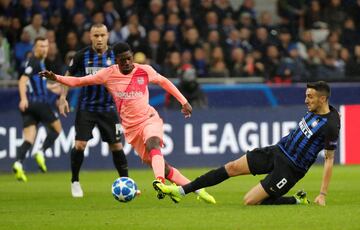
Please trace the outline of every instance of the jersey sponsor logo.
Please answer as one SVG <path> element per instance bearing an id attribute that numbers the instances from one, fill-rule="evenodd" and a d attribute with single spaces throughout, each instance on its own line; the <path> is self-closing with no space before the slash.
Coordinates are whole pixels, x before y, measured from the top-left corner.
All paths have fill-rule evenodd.
<path id="1" fill-rule="evenodd" d="M 135 99 L 140 98 L 144 96 L 143 92 L 139 91 L 132 91 L 130 92 L 117 92 L 115 95 L 121 99 Z"/>
<path id="2" fill-rule="evenodd" d="M 313 135 L 313 133 L 308 126 L 304 118 L 299 122 L 299 126 L 302 132 L 308 139 L 312 137 L 311 136 Z"/>
<path id="3" fill-rule="evenodd" d="M 27 74 L 31 74 L 33 70 L 34 69 L 30 66 L 28 66 L 27 68 L 26 66 L 25 73 Z"/>
<path id="4" fill-rule="evenodd" d="M 86 75 L 93 75 L 97 73 L 99 71 L 105 67 L 85 67 L 85 71 Z"/>

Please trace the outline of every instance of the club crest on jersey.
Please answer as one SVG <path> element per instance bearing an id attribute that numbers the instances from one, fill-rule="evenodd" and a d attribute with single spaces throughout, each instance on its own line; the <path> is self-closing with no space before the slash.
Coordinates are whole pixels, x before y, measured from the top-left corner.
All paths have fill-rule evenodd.
<path id="1" fill-rule="evenodd" d="M 313 122 L 312 121 L 311 127 L 313 128 L 318 125 L 319 121 L 318 119 L 316 120 Z"/>
<path id="2" fill-rule="evenodd" d="M 109 57 L 106 61 L 106 65 L 109 66 L 113 63 L 112 62 L 110 58 Z"/>
<path id="3" fill-rule="evenodd" d="M 138 77 L 137 80 L 137 82 L 139 85 L 143 85 L 145 81 L 144 78 L 145 77 Z"/>

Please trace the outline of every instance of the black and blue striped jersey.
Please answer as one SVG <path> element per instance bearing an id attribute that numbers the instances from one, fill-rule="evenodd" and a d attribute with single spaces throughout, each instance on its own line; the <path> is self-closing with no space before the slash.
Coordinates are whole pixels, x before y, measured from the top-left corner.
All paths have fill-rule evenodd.
<path id="1" fill-rule="evenodd" d="M 91 75 L 102 69 L 112 65 L 115 63 L 115 57 L 113 52 L 109 46 L 107 51 L 102 54 L 98 54 L 93 48 L 89 46 L 79 51 L 72 60 L 69 65 L 68 71 L 71 76 L 80 76 Z M 92 85 L 82 87 L 78 105 L 78 109 L 93 112 L 107 112 L 115 110 L 115 106 L 111 96 L 103 85 Z"/>
<path id="2" fill-rule="evenodd" d="M 340 126 L 340 118 L 338 112 L 334 107 L 330 106 L 330 112 L 324 115 L 320 115 L 310 112 L 305 115 L 298 124 L 295 130 L 294 130 L 280 140 L 278 145 L 288 158 L 299 168 L 307 171 L 315 161 L 320 151 L 324 149 L 329 150 L 336 150 Z"/>
<path id="3" fill-rule="evenodd" d="M 39 76 L 39 72 L 44 70 L 46 69 L 45 67 L 44 60 L 36 58 L 35 56 L 34 56 L 29 59 L 25 66 L 25 69 L 23 75 L 29 77 L 29 81 L 27 83 L 27 97 L 29 102 L 36 102 L 47 103 L 49 102 L 48 97 L 47 82 L 46 78 L 43 78 Z"/>

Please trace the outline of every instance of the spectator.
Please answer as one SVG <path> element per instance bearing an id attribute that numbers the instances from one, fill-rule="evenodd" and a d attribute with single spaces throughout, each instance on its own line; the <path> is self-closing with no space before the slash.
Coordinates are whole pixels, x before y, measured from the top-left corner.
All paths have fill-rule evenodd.
<path id="1" fill-rule="evenodd" d="M 115 43 L 123 41 L 123 38 L 121 32 L 122 24 L 120 20 L 115 20 L 114 25 L 114 26 L 111 30 L 109 34 L 109 43 L 112 45 L 116 44 Z"/>
<path id="2" fill-rule="evenodd" d="M 209 77 L 218 78 L 225 78 L 230 76 L 229 71 L 225 63 L 224 53 L 222 48 L 220 47 L 215 47 L 212 53 L 211 58 L 209 74 Z"/>
<path id="3" fill-rule="evenodd" d="M 14 47 L 15 43 L 21 39 L 22 27 L 21 23 L 19 18 L 15 17 L 14 17 L 12 18 L 11 19 L 11 23 L 9 28 L 6 33 L 9 44 L 10 42 L 11 47 Z"/>
<path id="4" fill-rule="evenodd" d="M 50 1 L 48 0 L 39 0 L 39 12 L 42 16 L 43 20 L 43 24 L 47 26 L 49 22 L 50 17 L 52 13 L 52 10 L 50 8 Z"/>
<path id="5" fill-rule="evenodd" d="M 201 47 L 200 39 L 198 31 L 195 27 L 194 27 L 187 30 L 184 38 L 184 42 L 182 46 L 182 47 L 184 50 L 188 50 L 192 53 L 194 52 L 195 48 L 200 47 Z"/>
<path id="6" fill-rule="evenodd" d="M 281 78 L 281 82 L 298 82 L 303 81 L 308 78 L 308 72 L 306 71 L 304 62 L 302 60 L 299 55 L 296 45 L 291 45 L 293 46 L 290 46 L 288 51 L 289 55 L 288 57 L 283 57 L 280 62 L 279 67 L 277 72 L 279 77 Z"/>
<path id="7" fill-rule="evenodd" d="M 71 30 L 75 32 L 76 33 L 78 38 L 80 38 L 84 32 L 85 31 L 90 29 L 90 23 L 87 23 L 86 20 L 85 16 L 82 12 L 78 12 L 74 14 L 73 18 L 73 22 L 71 28 Z"/>
<path id="8" fill-rule="evenodd" d="M 161 44 L 161 49 L 159 49 L 159 63 L 162 64 L 164 63 L 165 59 L 171 52 L 180 51 L 180 47 L 176 40 L 176 36 L 174 31 L 172 30 L 167 30 L 164 35 L 163 38 L 163 40 Z"/>
<path id="9" fill-rule="evenodd" d="M 168 14 L 173 13 L 178 14 L 180 11 L 178 4 L 178 1 L 176 0 L 169 0 L 167 1 L 166 2 L 166 7 L 165 12 Z"/>
<path id="10" fill-rule="evenodd" d="M 153 23 L 156 16 L 163 13 L 163 4 L 162 0 L 151 0 L 149 5 L 149 9 L 146 11 L 145 15 L 142 16 L 142 23 L 145 27 L 148 30 L 152 28 L 154 26 Z"/>
<path id="11" fill-rule="evenodd" d="M 229 17 L 233 17 L 234 13 L 234 11 L 230 4 L 229 0 L 219 0 L 215 1 L 215 10 L 216 12 L 219 17 L 219 21 L 222 21 L 224 18 Z"/>
<path id="12" fill-rule="evenodd" d="M 19 6 L 18 4 L 16 8 L 15 6 L 14 15 L 15 17 L 20 18 L 21 24 L 22 25 L 27 25 L 31 23 L 34 15 L 37 11 L 35 5 L 34 5 L 32 0 L 20 0 Z"/>
<path id="13" fill-rule="evenodd" d="M 340 43 L 340 37 L 338 32 L 333 31 L 332 33 L 331 31 L 326 41 L 321 45 L 322 49 L 324 49 L 326 53 L 331 55 L 332 56 L 336 58 L 338 57 L 338 54 L 342 47 L 342 46 Z"/>
<path id="14" fill-rule="evenodd" d="M 205 25 L 207 25 L 206 16 L 210 11 L 215 12 L 215 6 L 213 2 L 213 0 L 201 0 L 199 5 L 197 6 L 195 12 L 196 10 L 195 20 L 196 26 L 197 28 L 201 28 Z M 202 35 L 203 37 L 203 34 Z"/>
<path id="15" fill-rule="evenodd" d="M 160 31 L 163 32 L 166 28 L 166 24 L 165 15 L 163 14 L 159 14 L 154 17 L 151 29 L 155 29 Z"/>
<path id="16" fill-rule="evenodd" d="M 305 5 L 305 1 L 301 0 L 278 0 L 278 15 L 280 16 L 281 20 L 280 24 L 284 27 L 288 28 L 288 29 L 290 33 L 293 38 L 297 38 L 298 32 L 300 25 L 300 19 L 304 14 Z"/>
<path id="17" fill-rule="evenodd" d="M 343 24 L 346 17 L 346 13 L 344 9 L 341 5 L 341 0 L 330 0 L 330 4 L 325 7 L 324 12 L 324 18 L 325 22 L 329 25 L 330 30 L 334 31 L 335 30 L 339 30 Z"/>
<path id="18" fill-rule="evenodd" d="M 340 43 L 350 51 L 353 53 L 355 45 L 357 45 L 359 42 L 360 36 L 358 31 L 356 31 L 355 23 L 353 19 L 351 18 L 347 18 L 344 22 L 344 24 L 341 35 L 340 36 Z"/>
<path id="19" fill-rule="evenodd" d="M 345 76 L 345 74 L 342 70 L 341 66 L 337 65 L 338 64 L 336 59 L 333 55 L 329 54 L 328 53 L 320 66 L 319 66 L 318 70 L 317 77 L 319 80 L 332 81 L 340 80 L 344 80 Z"/>
<path id="20" fill-rule="evenodd" d="M 179 3 L 180 12 L 179 15 L 182 20 L 184 20 L 186 18 L 190 17 L 195 14 L 195 13 L 192 8 L 191 5 L 191 0 L 180 0 Z"/>
<path id="21" fill-rule="evenodd" d="M 324 13 L 321 8 L 321 5 L 319 0 L 311 0 L 310 5 L 310 7 L 305 10 L 304 19 L 304 25 L 305 29 L 312 29 L 314 26 L 316 22 L 324 22 Z"/>
<path id="22" fill-rule="evenodd" d="M 28 32 L 27 31 L 23 31 L 21 35 L 21 40 L 15 44 L 14 51 L 15 52 L 16 68 L 20 70 L 21 64 L 25 61 L 27 53 L 32 51 L 32 45 L 30 36 Z"/>
<path id="23" fill-rule="evenodd" d="M 31 43 L 33 43 L 36 37 L 42 36 L 43 38 L 46 34 L 46 28 L 42 26 L 43 21 L 42 20 L 42 15 L 37 13 L 33 16 L 31 24 L 25 27 L 24 26 L 24 30 L 28 32 L 30 36 Z"/>
<path id="24" fill-rule="evenodd" d="M 62 61 L 61 55 L 59 54 L 57 46 L 55 42 L 49 42 L 49 46 L 47 58 L 45 60 L 45 66 L 47 66 L 47 69 L 50 71 L 56 72 L 60 74 L 65 74 L 65 72 L 59 72 L 64 70 L 64 65 Z"/>
<path id="25" fill-rule="evenodd" d="M 146 36 L 146 31 L 144 27 L 140 24 L 139 25 L 139 20 L 138 15 L 134 14 L 133 14 L 129 16 L 127 24 L 121 29 L 121 33 L 124 40 L 127 40 L 130 35 L 130 27 L 135 27 L 134 29 L 139 32 L 139 36 L 142 38 L 145 38 Z"/>
<path id="26" fill-rule="evenodd" d="M 113 28 L 113 26 L 116 20 L 120 20 L 120 16 L 118 12 L 115 10 L 113 1 L 109 0 L 108 0 L 104 3 L 103 8 L 105 20 L 105 25 L 109 28 Z"/>
<path id="27" fill-rule="evenodd" d="M 153 30 L 149 31 L 147 40 L 146 44 L 146 48 L 145 55 L 150 59 L 151 59 L 153 65 L 159 66 L 160 62 L 161 64 L 160 49 L 162 49 L 162 47 L 160 45 L 160 40 L 161 36 L 159 31 L 157 30 Z M 160 67 L 156 68 L 159 69 L 159 68 Z"/>
<path id="28" fill-rule="evenodd" d="M 0 79 L 7 80 L 11 79 L 12 77 L 10 74 L 11 67 L 10 66 L 10 46 L 6 39 L 0 31 Z"/>
<path id="29" fill-rule="evenodd" d="M 163 75 L 169 78 L 179 78 L 179 69 L 181 65 L 181 56 L 179 52 L 178 51 L 175 51 L 168 53 L 167 57 L 165 60 L 164 66 L 162 71 Z"/>
<path id="30" fill-rule="evenodd" d="M 141 52 L 145 53 L 146 51 L 146 46 L 147 48 L 145 37 L 144 39 L 141 35 L 141 33 L 138 29 L 140 28 L 134 24 L 129 24 L 128 26 L 129 34 L 127 37 L 127 38 L 126 42 L 131 46 L 134 53 L 137 52 Z"/>
<path id="31" fill-rule="evenodd" d="M 201 47 L 196 47 L 194 53 L 193 67 L 195 68 L 197 75 L 197 77 L 202 78 L 207 77 L 208 75 L 208 64 L 207 62 L 205 50 Z"/>
<path id="32" fill-rule="evenodd" d="M 346 77 L 350 80 L 355 80 L 353 79 L 359 80 L 360 78 L 360 45 L 356 45 L 354 49 L 354 57 L 351 57 L 350 54 L 347 49 L 342 49 L 340 53 L 340 59 L 341 57 L 344 61 L 346 66 L 345 67 L 345 73 Z"/>
<path id="33" fill-rule="evenodd" d="M 181 67 L 180 72 L 180 81 L 178 85 L 177 86 L 180 91 L 185 97 L 192 106 L 194 108 L 206 108 L 208 103 L 207 101 L 207 97 L 206 96 L 202 90 L 199 83 L 197 81 L 197 77 L 195 68 L 191 65 L 189 64 L 185 64 Z M 180 109 L 180 105 L 177 102 L 175 98 L 168 94 L 166 96 L 166 100 L 165 104 L 167 108 L 176 109 Z"/>
<path id="34" fill-rule="evenodd" d="M 306 30 L 302 32 L 301 39 L 298 43 L 297 41 L 297 48 L 300 56 L 303 60 L 307 60 L 308 58 L 308 54 L 307 50 L 310 48 L 317 48 L 317 45 L 313 42 L 312 35 L 310 30 Z"/>
<path id="35" fill-rule="evenodd" d="M 270 83 L 273 82 L 279 82 L 277 79 L 280 77 L 277 75 L 279 66 L 280 64 L 280 54 L 277 47 L 275 45 L 271 45 L 269 46 L 268 46 L 266 54 L 264 58 L 264 64 L 265 68 L 264 75 L 265 80 Z"/>

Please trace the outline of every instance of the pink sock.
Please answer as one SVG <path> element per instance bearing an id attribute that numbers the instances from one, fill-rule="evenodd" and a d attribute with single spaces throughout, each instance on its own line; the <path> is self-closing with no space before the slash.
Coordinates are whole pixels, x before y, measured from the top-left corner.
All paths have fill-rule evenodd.
<path id="1" fill-rule="evenodd" d="M 172 167 L 170 167 L 170 171 L 167 177 L 167 179 L 176 184 L 180 186 L 190 183 L 191 181 L 179 172 L 176 168 Z"/>
<path id="2" fill-rule="evenodd" d="M 165 178 L 164 180 L 165 176 L 165 164 L 163 156 L 161 153 L 162 152 L 158 149 L 152 149 L 149 153 L 151 157 L 151 165 L 156 179 L 160 179 L 164 184 Z"/>

